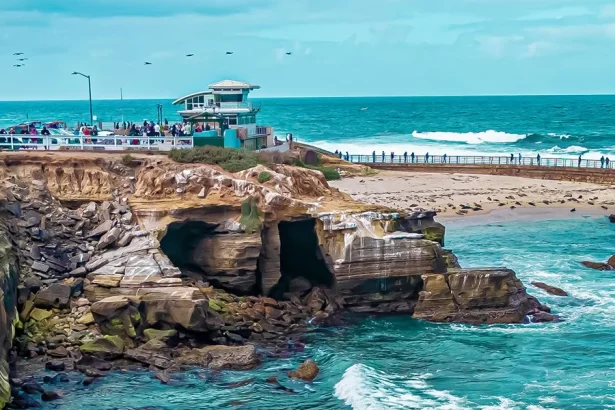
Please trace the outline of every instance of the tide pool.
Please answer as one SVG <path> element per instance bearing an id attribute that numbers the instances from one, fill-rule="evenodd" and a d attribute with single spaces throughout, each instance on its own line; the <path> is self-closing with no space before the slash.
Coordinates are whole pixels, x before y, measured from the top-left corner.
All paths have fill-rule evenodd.
<path id="1" fill-rule="evenodd" d="M 511 221 L 485 224 L 450 223 L 447 227 L 447 247 L 454 250 L 463 266 L 504 266 L 514 269 L 529 291 L 563 318 L 559 323 L 476 327 L 454 324 L 429 324 L 403 316 L 381 317 L 355 317 L 347 327 L 320 330 L 308 336 L 305 351 L 287 359 L 266 359 L 258 370 L 245 372 L 224 372 L 194 371 L 173 375 L 170 385 L 162 385 L 148 372 L 115 373 L 87 387 L 80 386 L 81 375 L 71 374 L 71 383 L 52 387 L 65 393 L 65 399 L 43 405 L 45 409 L 226 409 L 532 409 L 598 409 L 615 407 L 615 272 L 602 272 L 585 269 L 578 262 L 584 260 L 604 261 L 614 252 L 615 225 L 602 217 L 577 217 L 573 219 Z M 309 357 L 318 361 L 321 373 L 312 384 L 290 381 L 285 373 Z M 542 281 L 569 291 L 570 297 L 551 296 L 530 285 L 530 281 Z M 294 393 L 276 389 L 265 380 L 272 375 Z"/>

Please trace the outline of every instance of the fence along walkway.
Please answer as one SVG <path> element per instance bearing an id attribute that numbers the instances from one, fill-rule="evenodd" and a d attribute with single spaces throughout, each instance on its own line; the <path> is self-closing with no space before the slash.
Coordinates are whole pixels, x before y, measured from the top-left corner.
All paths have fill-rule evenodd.
<path id="1" fill-rule="evenodd" d="M 107 150 L 111 151 L 120 150 L 146 150 L 169 151 L 174 148 L 193 148 L 193 136 L 174 137 L 168 136 L 153 136 L 149 137 L 137 136 L 121 136 L 117 135 L 109 136 L 44 136 L 16 135 L 0 134 L 0 150 L 92 150 L 103 151 Z"/>
<path id="2" fill-rule="evenodd" d="M 360 163 L 366 165 L 374 164 L 379 165 L 390 164 L 421 165 L 442 165 L 446 164 L 457 165 L 504 165 L 527 166 L 567 167 L 584 168 L 606 168 L 615 169 L 615 163 L 605 161 L 585 159 L 558 158 L 554 157 L 541 157 L 539 162 L 538 157 L 519 157 L 501 156 L 449 156 L 429 155 L 428 157 L 424 155 L 415 156 L 413 160 L 412 156 L 397 155 L 394 156 L 388 155 L 383 156 L 380 154 L 375 156 L 371 155 L 343 155 L 342 158 L 354 163 Z"/>

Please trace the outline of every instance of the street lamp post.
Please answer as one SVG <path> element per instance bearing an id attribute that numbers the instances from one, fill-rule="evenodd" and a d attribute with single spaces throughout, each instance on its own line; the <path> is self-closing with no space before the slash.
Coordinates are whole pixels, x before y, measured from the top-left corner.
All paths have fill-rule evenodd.
<path id="1" fill-rule="evenodd" d="M 90 118 L 90 125 L 93 125 L 93 115 L 92 102 L 91 83 L 91 77 L 82 73 L 78 72 L 73 72 L 72 75 L 79 75 L 88 79 L 89 97 Z"/>

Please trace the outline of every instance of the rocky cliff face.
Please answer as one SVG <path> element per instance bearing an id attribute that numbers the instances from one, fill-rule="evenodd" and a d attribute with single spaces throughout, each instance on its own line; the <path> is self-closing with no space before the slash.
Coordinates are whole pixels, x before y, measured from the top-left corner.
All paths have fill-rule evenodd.
<path id="1" fill-rule="evenodd" d="M 5 159 L 0 190 L 5 197 L 1 207 L 6 217 L 6 227 L 0 226 L 0 297 L 0 353 L 4 359 L 11 344 L 14 315 L 18 310 L 24 327 L 17 338 L 20 353 L 32 357 L 80 358 L 84 354 L 105 358 L 126 357 L 164 370 L 183 363 L 174 352 L 190 357 L 199 356 L 205 364 L 215 360 L 197 350 L 208 344 L 241 345 L 250 342 L 286 346 L 285 338 L 309 326 L 331 320 L 340 311 L 411 314 L 423 320 L 475 323 L 518 323 L 544 308 L 528 295 L 513 271 L 502 269 L 460 269 L 454 254 L 444 248 L 444 227 L 434 221 L 434 213 L 399 214 L 390 209 L 362 204 L 329 187 L 320 173 L 282 165 L 268 170 L 261 166 L 233 175 L 209 165 L 179 165 L 157 156 L 138 157 L 130 167 L 112 155 L 100 159 L 81 152 L 77 154 L 16 155 Z M 0 399 L 7 397 L 7 368 L 6 361 L 0 362 Z M 265 184 L 258 183 L 257 177 L 265 169 L 273 176 Z M 21 271 L 19 299 L 15 294 L 19 267 Z M 154 343 L 152 334 L 164 339 Z"/>
<path id="2" fill-rule="evenodd" d="M 9 402 L 11 393 L 9 382 L 9 365 L 7 361 L 9 351 L 11 348 L 14 335 L 14 329 L 17 318 L 17 287 L 19 279 L 17 259 L 10 238 L 9 229 L 4 219 L 5 215 L 0 213 L 0 408 L 3 408 L 5 404 Z"/>

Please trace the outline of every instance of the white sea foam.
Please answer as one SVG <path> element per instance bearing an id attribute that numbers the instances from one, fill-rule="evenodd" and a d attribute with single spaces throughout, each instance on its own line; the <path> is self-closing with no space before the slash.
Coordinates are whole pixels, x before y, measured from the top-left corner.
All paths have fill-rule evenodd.
<path id="1" fill-rule="evenodd" d="M 411 134 L 414 138 L 438 141 L 455 142 L 470 144 L 497 143 L 513 143 L 526 138 L 527 134 L 512 134 L 504 132 L 492 130 L 481 132 L 470 132 L 466 133 L 446 132 L 421 132 L 415 131 Z"/>
<path id="2" fill-rule="evenodd" d="M 335 396 L 356 410 L 396 409 L 439 409 L 462 410 L 472 408 L 465 398 L 455 396 L 448 391 L 435 389 L 429 386 L 426 380 L 431 374 L 415 375 L 408 378 L 389 375 L 362 364 L 355 364 L 348 368 L 341 379 L 335 386 Z"/>
<path id="3" fill-rule="evenodd" d="M 580 154 L 585 153 L 590 151 L 587 147 L 573 145 L 565 148 L 561 148 L 557 145 L 545 151 L 550 153 L 557 154 Z"/>

